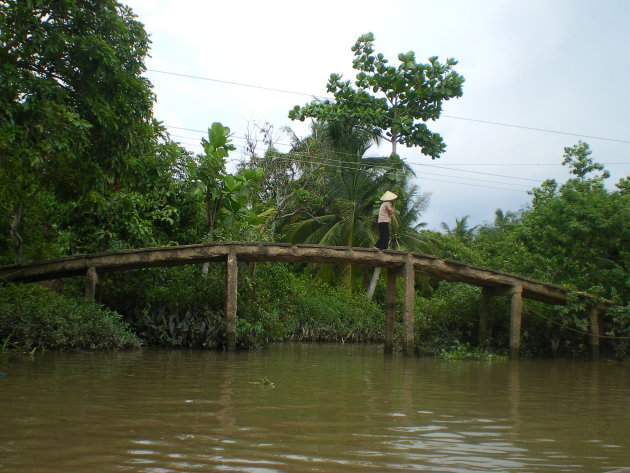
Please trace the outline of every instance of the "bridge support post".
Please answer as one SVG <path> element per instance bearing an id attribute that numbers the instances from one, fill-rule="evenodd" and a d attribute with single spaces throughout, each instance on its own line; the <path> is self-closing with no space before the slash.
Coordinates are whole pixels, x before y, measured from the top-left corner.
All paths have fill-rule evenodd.
<path id="1" fill-rule="evenodd" d="M 411 257 L 408 253 L 405 257 L 405 263 L 403 269 L 404 284 L 403 317 L 403 349 L 406 355 L 412 355 L 414 352 L 414 305 L 415 279 L 415 274 L 413 266 L 413 262 Z"/>
<path id="2" fill-rule="evenodd" d="M 590 329 L 591 334 L 590 339 L 592 359 L 595 361 L 599 360 L 600 356 L 600 332 L 599 315 L 605 306 L 598 304 L 594 304 L 589 311 Z"/>
<path id="3" fill-rule="evenodd" d="M 510 291 L 511 297 L 511 312 L 510 335 L 510 357 L 514 359 L 519 357 L 521 329 L 522 307 L 522 295 L 523 289 L 521 285 L 517 285 L 512 287 Z"/>
<path id="4" fill-rule="evenodd" d="M 481 299 L 479 325 L 478 342 L 480 346 L 487 340 L 488 334 L 488 326 L 489 310 L 493 294 L 492 289 L 487 287 L 483 287 L 481 293 L 482 298 Z"/>
<path id="5" fill-rule="evenodd" d="M 236 347 L 236 323 L 237 301 L 237 282 L 238 274 L 237 257 L 232 251 L 227 255 L 226 266 L 225 304 L 225 313 L 227 333 L 227 351 L 235 351 Z"/>
<path id="6" fill-rule="evenodd" d="M 94 301 L 96 296 L 96 287 L 98 280 L 98 275 L 95 267 L 91 266 L 87 270 L 85 278 L 85 288 L 84 295 L 85 299 Z"/>
<path id="7" fill-rule="evenodd" d="M 387 268 L 386 295 L 385 327 L 385 338 L 384 351 L 389 354 L 393 353 L 394 343 L 394 320 L 395 314 L 396 282 L 398 271 L 393 268 Z"/>

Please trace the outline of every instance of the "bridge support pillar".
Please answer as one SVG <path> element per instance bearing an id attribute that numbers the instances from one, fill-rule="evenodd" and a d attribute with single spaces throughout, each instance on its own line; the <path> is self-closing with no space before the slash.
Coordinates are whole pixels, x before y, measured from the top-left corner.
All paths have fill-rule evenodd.
<path id="1" fill-rule="evenodd" d="M 385 327 L 385 338 L 384 351 L 389 354 L 393 353 L 394 343 L 394 325 L 395 309 L 396 287 L 396 280 L 399 272 L 393 268 L 387 268 L 386 295 Z"/>
<path id="2" fill-rule="evenodd" d="M 237 283 L 238 273 L 237 258 L 235 254 L 231 252 L 227 255 L 226 268 L 225 302 L 225 313 L 227 333 L 227 351 L 235 351 L 236 347 L 236 323 L 237 301 Z"/>
<path id="3" fill-rule="evenodd" d="M 510 357 L 514 359 L 519 357 L 521 330 L 522 306 L 522 293 L 523 289 L 521 285 L 517 285 L 512 287 L 510 291 L 511 297 L 511 312 L 510 335 Z"/>
<path id="4" fill-rule="evenodd" d="M 604 305 L 600 304 L 594 304 L 589 311 L 590 329 L 591 334 L 590 339 L 592 359 L 595 361 L 599 360 L 600 354 L 600 331 L 599 316 L 601 312 L 605 307 Z"/>
<path id="5" fill-rule="evenodd" d="M 408 253 L 405 257 L 405 261 L 403 269 L 404 284 L 403 317 L 403 349 L 406 355 L 412 355 L 414 352 L 414 305 L 415 279 L 415 274 L 413 266 L 413 261 L 410 255 Z"/>
<path id="6" fill-rule="evenodd" d="M 98 275 L 95 267 L 91 266 L 92 267 L 88 267 L 85 278 L 85 288 L 84 295 L 85 299 L 94 301 L 96 296 L 96 288 L 98 281 Z"/>
<path id="7" fill-rule="evenodd" d="M 481 293 L 482 296 L 481 301 L 480 312 L 479 325 L 478 342 L 481 346 L 487 340 L 488 334 L 488 325 L 489 311 L 493 293 L 492 289 L 487 287 L 483 287 Z"/>

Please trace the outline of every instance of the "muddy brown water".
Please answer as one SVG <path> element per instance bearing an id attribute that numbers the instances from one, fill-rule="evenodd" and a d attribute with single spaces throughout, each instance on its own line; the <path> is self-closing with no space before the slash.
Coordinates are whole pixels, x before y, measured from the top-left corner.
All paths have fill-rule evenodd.
<path id="1" fill-rule="evenodd" d="M 381 472 L 410 471 L 449 472 L 603 472 L 630 466 L 630 370 L 627 364 L 562 361 L 452 361 L 384 355 L 379 346 L 283 344 L 259 352 L 237 353 L 151 349 L 114 353 L 45 353 L 34 358 L 0 358 L 0 417 L 0 473 L 143 472 Z"/>

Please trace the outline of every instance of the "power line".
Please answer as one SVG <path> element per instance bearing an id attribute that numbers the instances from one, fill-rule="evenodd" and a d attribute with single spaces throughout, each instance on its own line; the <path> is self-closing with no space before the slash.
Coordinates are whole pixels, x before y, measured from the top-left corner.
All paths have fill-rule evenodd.
<path id="1" fill-rule="evenodd" d="M 505 188 L 490 186 L 474 184 L 463 182 L 452 181 L 439 179 L 429 178 L 428 181 L 433 182 L 441 182 L 453 184 L 458 184 L 470 186 L 483 188 L 497 190 L 501 190 L 522 193 L 526 192 L 526 191 L 514 189 Z"/>
<path id="2" fill-rule="evenodd" d="M 347 165 L 352 163 L 343 164 L 333 160 L 322 158 L 318 158 L 318 160 L 302 160 L 291 157 L 275 156 L 272 158 L 275 159 L 297 163 L 312 164 L 323 167 L 328 167 L 338 169 L 350 170 L 354 171 L 361 168 L 369 167 L 389 168 L 385 166 L 372 165 L 358 162 L 355 166 Z M 510 191 L 522 193 L 527 191 L 524 189 L 513 189 L 501 187 L 489 186 L 458 181 L 443 180 L 443 179 L 428 178 L 427 180 L 433 182 L 441 182 L 479 187 L 491 189 Z M 432 176 L 451 177 L 457 179 L 466 179 L 455 176 L 446 176 L 441 174 L 431 173 L 426 173 L 422 176 L 430 175 Z M 474 182 L 494 182 L 496 181 L 482 180 L 477 180 Z M 502 184 L 515 186 L 519 184 L 503 183 Z M 394 168 L 388 167 L 391 169 L 396 169 Z"/>
<path id="3" fill-rule="evenodd" d="M 271 91 L 290 94 L 307 96 L 312 97 L 321 98 L 325 97 L 319 97 L 312 94 L 305 93 L 286 90 L 243 83 L 231 81 L 210 78 L 192 75 L 171 72 L 151 69 L 147 69 L 147 71 L 152 72 L 176 76 L 220 83 L 239 86 Z"/>
<path id="4" fill-rule="evenodd" d="M 376 168 L 383 169 L 397 170 L 399 168 L 379 164 L 360 162 L 343 164 L 345 163 L 336 160 L 319 157 L 317 160 L 301 160 L 294 157 L 280 156 L 274 156 L 272 159 L 288 161 L 295 163 L 313 164 L 317 166 L 348 170 L 356 170 L 361 168 L 376 169 Z M 465 182 L 440 179 L 436 179 L 428 176 L 450 177 L 456 179 L 466 179 L 456 176 L 451 176 L 437 173 L 425 172 L 421 175 L 428 181 L 433 182 L 440 182 L 478 187 L 490 189 L 510 191 L 522 193 L 527 191 L 523 189 L 514 189 L 476 184 Z M 312 157 L 309 155 L 293 151 L 292 156 Z M 496 181 L 478 179 L 474 182 L 484 182 L 495 183 Z M 500 183 L 504 185 L 518 186 L 520 184 L 504 183 Z M 239 163 L 243 161 L 238 159 L 231 159 L 230 161 Z M 525 179 L 509 176 L 500 176 L 515 179 Z M 411 165 L 424 165 L 417 163 L 408 163 Z M 481 174 L 493 174 L 487 173 L 478 173 Z M 182 138 L 192 138 L 182 136 Z M 457 171 L 466 171 L 464 170 L 454 170 Z M 174 137 L 179 135 L 170 135 Z M 441 167 L 434 166 L 439 169 Z M 475 171 L 467 171 L 473 173 Z"/>
<path id="5" fill-rule="evenodd" d="M 520 167 L 543 166 L 565 166 L 561 163 L 522 163 L 504 162 L 500 163 L 494 162 L 477 162 L 473 163 L 448 163 L 452 166 L 468 166 L 503 167 L 522 166 Z M 178 127 L 165 124 L 165 127 L 200 133 L 206 133 L 207 131 Z M 630 165 L 630 162 L 601 162 L 600 164 L 608 166 L 617 165 Z M 189 139 L 198 139 L 197 137 L 172 134 L 169 135 L 172 136 Z M 278 141 L 273 143 L 275 145 L 279 145 L 291 147 L 291 144 Z M 234 136 L 233 139 L 246 140 L 246 137 Z M 336 154 L 349 154 L 336 151 L 330 151 Z M 257 142 L 264 142 L 263 139 L 252 139 Z"/>
<path id="6" fill-rule="evenodd" d="M 523 180 L 535 182 L 540 182 L 540 180 L 500 174 L 476 171 L 457 169 L 448 167 L 432 165 L 410 161 L 405 162 L 411 166 L 420 166 L 438 169 L 442 169 L 452 171 L 491 176 L 517 180 Z M 361 167 L 386 169 L 393 170 L 397 170 L 398 168 L 382 164 L 359 162 L 356 164 Z M 318 157 L 318 161 L 308 161 L 294 160 L 298 162 L 316 163 L 318 162 L 324 165 L 324 161 L 327 161 L 338 166 L 339 161 L 327 158 Z M 295 151 L 290 153 L 294 156 L 310 157 L 309 155 Z M 290 160 L 293 158 L 275 156 L 274 159 L 281 159 Z M 347 153 L 343 153 L 331 152 L 334 154 L 349 154 Z M 344 169 L 356 169 L 356 167 L 348 167 Z M 374 158 L 386 158 L 384 157 L 371 157 Z M 423 173 L 424 175 L 428 173 Z"/>
<path id="7" fill-rule="evenodd" d="M 486 175 L 505 178 L 530 181 L 537 182 L 541 181 L 538 179 L 525 178 L 521 177 L 510 176 L 499 174 L 476 171 L 458 169 L 441 166 L 429 165 L 421 163 L 411 163 L 409 164 L 414 164 L 419 166 L 432 167 L 438 169 L 442 169 L 460 172 L 465 172 L 469 173 Z"/>
<path id="8" fill-rule="evenodd" d="M 561 163 L 521 163 L 505 162 L 501 163 L 493 162 L 477 162 L 473 163 L 448 163 L 452 166 L 498 166 L 505 166 L 509 167 L 514 166 L 520 166 L 524 167 L 535 166 L 565 166 Z M 206 133 L 207 131 L 178 127 L 165 124 L 165 127 L 200 133 Z M 617 165 L 630 165 L 630 162 L 601 162 L 600 164 L 608 166 Z M 291 147 L 291 144 L 278 141 L 273 144 Z M 171 136 L 178 136 L 182 138 L 195 139 L 197 138 L 195 137 L 184 136 L 171 134 Z M 244 140 L 248 138 L 238 136 L 234 136 L 235 139 Z M 264 140 L 258 139 L 253 140 L 257 142 L 264 142 Z M 348 154 L 336 151 L 333 153 L 342 154 Z"/>
<path id="9" fill-rule="evenodd" d="M 611 138 L 601 137 L 590 135 L 554 130 L 518 125 L 491 121 L 446 115 L 441 115 L 441 117 L 474 122 L 493 125 L 516 128 L 528 130 L 566 135 L 601 140 L 630 144 L 630 140 L 624 140 Z"/>
<path id="10" fill-rule="evenodd" d="M 577 133 L 518 125 L 501 122 L 483 120 L 472 118 L 449 115 L 441 115 L 442 117 L 454 119 L 474 122 L 499 126 L 509 127 L 534 131 L 558 134 L 622 143 L 630 144 L 630 140 L 625 140 Z M 225 84 L 271 91 L 282 93 L 312 97 L 322 100 L 330 100 L 330 98 L 306 93 L 262 86 L 257 85 L 211 78 L 186 74 L 150 69 L 146 71 L 176 76 Z"/>

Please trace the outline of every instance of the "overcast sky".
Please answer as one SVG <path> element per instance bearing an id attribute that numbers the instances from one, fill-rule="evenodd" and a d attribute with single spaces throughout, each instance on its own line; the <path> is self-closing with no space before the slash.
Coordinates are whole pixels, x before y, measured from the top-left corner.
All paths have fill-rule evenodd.
<path id="1" fill-rule="evenodd" d="M 442 118 L 427 125 L 441 134 L 448 148 L 441 158 L 433 161 L 413 148 L 399 148 L 399 154 L 413 167 L 421 190 L 431 194 L 431 205 L 422 218 L 431 229 L 439 229 L 441 221 L 453 226 L 456 219 L 468 215 L 470 226 L 493 221 L 495 209 L 517 211 L 530 203 L 527 191 L 549 177 L 563 182 L 569 177 L 566 167 L 561 166 L 563 148 L 584 140 L 591 146 L 593 159 L 604 164 L 611 173 L 609 187 L 630 173 L 630 0 L 481 0 L 297 1 L 126 0 L 150 35 L 152 42 L 147 74 L 157 96 L 154 115 L 167 126 L 174 139 L 193 152 L 200 152 L 199 141 L 209 126 L 217 121 L 231 128 L 238 149 L 230 157 L 239 160 L 248 124 L 269 122 L 275 128 L 279 151 L 287 151 L 289 139 L 281 130 L 288 125 L 301 137 L 308 133 L 307 125 L 287 119 L 290 108 L 310 102 L 312 96 L 326 96 L 325 86 L 331 72 L 342 73 L 345 79 L 354 80 L 351 47 L 362 33 L 374 32 L 376 52 L 381 52 L 397 67 L 397 53 L 415 50 L 417 61 L 426 62 L 429 56 L 438 56 L 442 63 L 450 56 L 459 61 L 456 70 L 465 77 L 463 97 L 445 102 Z M 386 155 L 390 148 L 371 149 L 366 155 Z"/>

